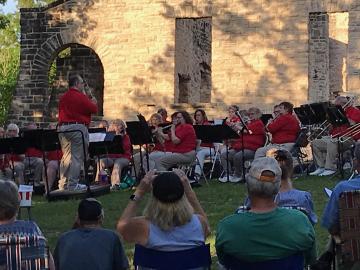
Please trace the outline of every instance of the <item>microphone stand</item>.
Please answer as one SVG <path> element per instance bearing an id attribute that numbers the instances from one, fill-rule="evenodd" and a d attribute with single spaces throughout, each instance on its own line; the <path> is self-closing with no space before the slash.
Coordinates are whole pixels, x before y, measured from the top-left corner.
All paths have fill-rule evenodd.
<path id="1" fill-rule="evenodd" d="M 242 125 L 242 127 L 239 131 L 238 133 L 241 137 L 241 141 L 242 149 L 241 147 L 242 157 L 242 176 L 244 182 L 245 180 L 245 160 L 244 143 L 244 135 L 246 130 L 248 134 L 252 134 L 252 132 L 248 127 L 242 118 L 241 113 L 240 115 L 239 111 L 234 112 L 239 119 Z"/>

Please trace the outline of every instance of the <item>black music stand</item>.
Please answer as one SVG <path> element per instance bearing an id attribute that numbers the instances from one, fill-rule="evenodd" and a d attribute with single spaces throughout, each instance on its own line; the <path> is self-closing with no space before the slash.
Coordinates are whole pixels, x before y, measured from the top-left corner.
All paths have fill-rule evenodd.
<path id="1" fill-rule="evenodd" d="M 268 123 L 269 119 L 273 118 L 272 117 L 272 114 L 262 114 L 262 116 L 260 118 L 261 121 L 263 122 L 264 126 Z"/>
<path id="2" fill-rule="evenodd" d="M 315 103 L 309 104 L 310 108 L 310 109 L 312 112 L 312 116 L 313 120 L 316 124 L 320 124 L 327 120 L 328 115 L 327 113 L 327 109 L 330 105 L 330 103 L 328 102 L 322 102 L 320 103 Z"/>
<path id="3" fill-rule="evenodd" d="M 115 154 L 124 153 L 124 151 L 122 141 L 122 136 L 120 135 L 116 135 L 113 133 L 106 133 L 106 135 L 103 141 L 95 142 L 90 142 L 89 147 L 89 153 L 90 157 L 100 156 L 110 154 Z"/>
<path id="4" fill-rule="evenodd" d="M 42 151 L 42 155 L 44 166 L 45 175 L 46 193 L 47 198 L 49 197 L 50 189 L 48 181 L 47 169 L 46 158 L 45 152 L 59 150 L 61 149 L 57 131 L 55 130 L 34 129 L 36 130 L 26 130 L 22 132 L 22 135 L 26 141 L 27 147 L 33 147 Z"/>
<path id="5" fill-rule="evenodd" d="M 127 133 L 129 136 L 132 144 L 135 145 L 139 145 L 140 147 L 140 167 L 141 165 L 139 172 L 143 173 L 144 174 L 143 170 L 143 166 L 142 145 L 145 145 L 145 150 L 147 166 L 147 170 L 149 170 L 149 161 L 148 144 L 154 143 L 153 142 L 152 134 L 150 128 L 145 120 L 145 118 L 140 114 L 139 116 L 138 114 L 139 121 L 134 121 L 126 122 L 127 128 Z M 136 169 L 133 170 L 136 171 Z M 135 163 L 134 166 L 135 168 Z"/>
<path id="6" fill-rule="evenodd" d="M 18 154 L 16 155 L 24 154 L 26 151 L 26 147 L 27 149 L 26 143 L 24 139 L 20 137 L 14 137 L 12 138 L 6 138 L 0 139 L 0 154 Z M 10 163 L 11 161 L 12 169 L 12 176 L 14 183 L 15 181 L 15 174 L 14 161 L 11 157 Z"/>
<path id="7" fill-rule="evenodd" d="M 312 123 L 313 117 L 307 114 L 308 111 L 302 106 L 294 108 L 294 111 L 299 120 L 303 126 L 308 126 L 312 125 Z"/>
<path id="8" fill-rule="evenodd" d="M 209 126 L 211 125 L 205 126 L 205 125 L 200 129 L 203 129 L 203 132 L 206 131 L 208 132 L 208 141 L 204 141 L 207 142 L 211 142 L 209 141 L 215 142 L 219 142 L 226 141 L 230 139 L 237 139 L 240 137 L 239 136 L 232 128 L 227 125 L 215 125 Z M 227 170 L 229 170 L 229 161 L 228 157 L 229 157 L 228 152 L 229 148 L 227 143 L 226 144 L 227 167 Z M 227 173 L 227 179 L 229 182 L 229 173 Z"/>

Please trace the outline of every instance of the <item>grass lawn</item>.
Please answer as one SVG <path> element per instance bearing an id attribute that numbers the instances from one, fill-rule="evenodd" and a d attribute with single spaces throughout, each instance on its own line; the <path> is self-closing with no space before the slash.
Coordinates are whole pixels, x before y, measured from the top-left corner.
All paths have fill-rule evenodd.
<path id="1" fill-rule="evenodd" d="M 216 261 L 216 254 L 214 244 L 216 227 L 218 222 L 224 217 L 234 212 L 238 205 L 241 205 L 246 195 L 245 185 L 241 184 L 233 184 L 229 183 L 223 184 L 216 181 L 212 180 L 208 186 L 204 184 L 203 187 L 195 189 L 199 199 L 208 216 L 210 222 L 212 233 L 207 240 L 211 245 L 211 252 L 213 257 L 213 261 Z M 47 238 L 52 251 L 60 234 L 70 229 L 72 226 L 79 201 L 74 200 L 53 202 L 47 202 L 42 196 L 35 196 L 33 199 L 33 207 L 32 212 L 33 218 L 38 224 Z M 317 215 L 321 219 L 322 214 L 327 198 L 323 190 L 324 187 L 333 188 L 338 180 L 319 177 L 302 177 L 293 181 L 296 188 L 304 190 L 311 191 Z M 118 191 L 97 198 L 102 202 L 105 212 L 104 228 L 114 229 L 117 221 L 127 203 L 132 191 Z M 318 249 L 320 253 L 322 251 L 327 240 L 327 231 L 318 224 L 315 227 Z M 133 254 L 133 245 L 125 244 L 126 252 L 130 260 Z M 25 218 L 26 214 L 24 211 L 23 215 Z"/>

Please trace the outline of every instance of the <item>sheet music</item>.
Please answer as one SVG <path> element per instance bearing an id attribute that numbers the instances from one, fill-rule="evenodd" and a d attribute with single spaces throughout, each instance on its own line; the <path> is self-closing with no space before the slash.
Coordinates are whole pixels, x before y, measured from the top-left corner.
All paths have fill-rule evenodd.
<path id="1" fill-rule="evenodd" d="M 222 125 L 223 119 L 214 119 L 214 125 Z"/>
<path id="2" fill-rule="evenodd" d="M 328 197 L 330 197 L 332 193 L 332 190 L 325 187 L 324 190 L 324 191 Z"/>
<path id="3" fill-rule="evenodd" d="M 89 136 L 89 142 L 100 142 L 104 141 L 105 137 L 106 137 L 106 133 L 90 133 Z"/>

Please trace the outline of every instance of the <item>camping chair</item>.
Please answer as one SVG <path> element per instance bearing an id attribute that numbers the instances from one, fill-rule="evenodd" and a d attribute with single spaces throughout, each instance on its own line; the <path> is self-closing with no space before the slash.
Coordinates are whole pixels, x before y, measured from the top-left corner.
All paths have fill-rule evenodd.
<path id="1" fill-rule="evenodd" d="M 360 189 L 355 191 L 349 191 L 341 193 L 339 199 L 339 235 L 334 235 L 333 240 L 335 244 L 336 263 L 340 269 L 352 269 L 351 267 L 355 265 L 360 265 L 360 196 Z"/>
<path id="2" fill-rule="evenodd" d="M 29 236 L 25 236 L 11 234 L 9 235 L 0 235 L 0 269 L 15 270 L 44 270 L 49 269 L 49 251 L 46 245 L 46 241 L 44 237 L 36 236 L 33 235 Z"/>
<path id="3" fill-rule="evenodd" d="M 225 255 L 224 262 L 223 266 L 228 270 L 280 270 L 278 269 L 285 270 L 304 270 L 304 258 L 302 254 L 295 254 L 285 258 L 260 262 L 248 262 L 240 260 L 230 255 Z"/>
<path id="4" fill-rule="evenodd" d="M 174 251 L 161 251 L 147 248 L 140 245 L 135 245 L 134 259 L 133 263 L 136 269 L 141 269 L 141 267 L 154 269 L 161 270 L 166 270 L 170 269 L 174 270 L 197 269 L 210 269 L 211 261 L 210 248 L 210 244 L 200 246 L 186 250 Z"/>

